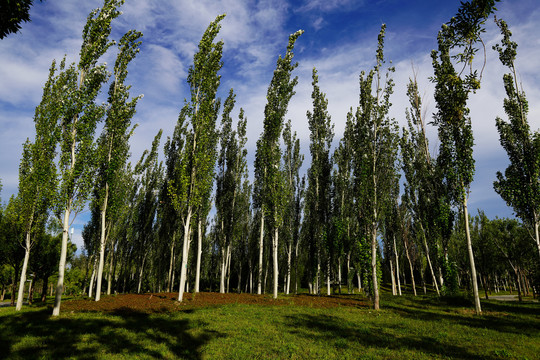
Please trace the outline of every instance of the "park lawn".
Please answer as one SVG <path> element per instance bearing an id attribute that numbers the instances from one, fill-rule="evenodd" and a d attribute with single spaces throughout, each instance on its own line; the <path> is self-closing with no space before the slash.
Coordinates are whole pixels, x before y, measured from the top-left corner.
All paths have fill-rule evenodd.
<path id="1" fill-rule="evenodd" d="M 439 299 L 433 296 L 411 296 L 393 297 L 385 293 L 382 298 L 380 311 L 373 311 L 366 305 L 366 299 L 356 295 L 347 296 L 363 306 L 341 306 L 323 307 L 294 304 L 293 297 L 280 296 L 290 304 L 253 304 L 231 303 L 201 307 L 166 309 L 162 311 L 146 312 L 123 307 L 113 311 L 98 311 L 72 310 L 64 311 L 59 318 L 50 318 L 51 306 L 26 306 L 17 314 L 13 308 L 0 308 L 0 358 L 15 359 L 60 359 L 65 358 L 88 359 L 146 359 L 153 358 L 176 359 L 446 359 L 538 359 L 540 352 L 540 305 L 536 303 L 499 302 L 495 300 L 483 301 L 484 315 L 476 316 L 469 301 L 462 299 Z"/>

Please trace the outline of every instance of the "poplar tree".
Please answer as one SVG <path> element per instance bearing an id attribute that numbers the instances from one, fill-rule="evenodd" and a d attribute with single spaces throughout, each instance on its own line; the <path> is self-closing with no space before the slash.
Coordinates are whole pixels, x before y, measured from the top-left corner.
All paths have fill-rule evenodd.
<path id="1" fill-rule="evenodd" d="M 217 17 L 207 28 L 199 44 L 198 51 L 194 56 L 194 63 L 189 69 L 187 81 L 190 87 L 190 101 L 185 104 L 180 114 L 188 120 L 190 127 L 187 134 L 186 144 L 179 165 L 180 179 L 176 181 L 169 181 L 169 192 L 172 198 L 175 209 L 182 219 L 183 231 L 183 241 L 179 296 L 177 301 L 182 301 L 185 287 L 193 215 L 202 203 L 213 183 L 217 137 L 215 124 L 218 114 L 220 103 L 216 96 L 221 77 L 218 73 L 222 66 L 222 57 L 223 41 L 213 42 L 221 27 L 220 22 L 225 16 L 224 14 Z"/>
<path id="2" fill-rule="evenodd" d="M 497 116 L 496 122 L 501 144 L 508 154 L 510 164 L 504 173 L 497 172 L 497 179 L 494 183 L 495 190 L 506 202 L 523 222 L 534 229 L 534 239 L 540 256 L 540 238 L 539 234 L 540 218 L 540 133 L 531 131 L 527 118 L 529 106 L 524 91 L 519 89 L 515 60 L 517 55 L 517 43 L 511 40 L 511 32 L 503 19 L 495 20 L 503 36 L 501 43 L 493 47 L 499 54 L 499 58 L 502 64 L 509 68 L 510 72 L 502 77 L 507 97 L 504 101 L 504 110 L 508 117 L 507 122 Z"/>
<path id="3" fill-rule="evenodd" d="M 255 181 L 257 201 L 260 207 L 261 216 L 258 293 L 261 294 L 263 240 L 265 217 L 270 220 L 272 244 L 273 280 L 273 297 L 277 299 L 279 270 L 278 267 L 278 234 L 283 221 L 284 194 L 283 190 L 284 184 L 283 174 L 280 169 L 281 155 L 279 144 L 285 116 L 287 112 L 290 99 L 295 93 L 294 88 L 298 81 L 297 77 L 291 79 L 292 71 L 299 65 L 292 62 L 294 55 L 293 51 L 296 40 L 304 31 L 300 30 L 290 35 L 285 57 L 279 56 L 273 76 L 267 92 L 267 104 L 265 104 L 263 133 L 257 143 L 255 166 Z"/>
<path id="4" fill-rule="evenodd" d="M 319 89 L 317 71 L 314 67 L 312 71 L 312 82 L 313 90 L 311 95 L 313 102 L 313 112 L 307 110 L 307 115 L 310 132 L 310 149 L 312 161 L 308 173 L 308 184 L 306 198 L 306 213 L 308 230 L 310 239 L 310 279 L 316 278 L 316 284 L 315 293 L 318 293 L 320 285 L 320 269 L 323 261 L 326 261 L 327 294 L 330 295 L 330 273 L 331 261 L 328 246 L 330 240 L 331 190 L 331 177 L 332 165 L 330 157 L 330 149 L 334 134 L 330 116 L 327 110 L 328 102 L 325 95 Z"/>
<path id="5" fill-rule="evenodd" d="M 354 189 L 353 162 L 355 150 L 353 145 L 354 137 L 354 130 L 353 115 L 352 109 L 347 115 L 344 134 L 333 154 L 333 162 L 335 166 L 332 179 L 333 185 L 333 209 L 335 221 L 341 229 L 342 234 L 340 238 L 342 244 L 343 250 L 346 255 L 347 279 L 347 283 L 351 284 L 352 280 L 351 265 L 351 257 L 354 249 L 353 236 L 356 216 L 354 214 Z M 349 286 L 349 292 L 351 292 L 351 287 Z"/>
<path id="6" fill-rule="evenodd" d="M 404 199 L 413 219 L 417 234 L 421 239 L 426 256 L 427 263 L 435 290 L 439 296 L 440 292 L 435 274 L 428 244 L 428 236 L 433 240 L 436 208 L 438 204 L 436 190 L 436 165 L 429 152 L 424 119 L 422 115 L 422 103 L 418 93 L 418 85 L 416 81 L 411 79 L 407 87 L 407 93 L 409 100 L 410 108 L 406 110 L 406 115 L 408 126 L 403 128 L 401 141 L 402 167 L 406 180 L 405 184 Z"/>
<path id="7" fill-rule="evenodd" d="M 19 169 L 19 182 L 20 216 L 21 226 L 24 232 L 24 238 L 22 246 L 25 252 L 20 278 L 16 308 L 18 312 L 22 307 L 24 289 L 31 248 L 35 245 L 36 229 L 43 226 L 47 219 L 57 184 L 54 160 L 58 138 L 57 122 L 59 114 L 55 98 L 59 96 L 61 90 L 53 79 L 56 68 L 54 60 L 49 72 L 49 77 L 44 87 L 42 101 L 35 111 L 34 119 L 36 132 L 35 140 L 32 144 L 28 139 L 23 147 L 23 155 Z"/>
<path id="8" fill-rule="evenodd" d="M 299 172 L 303 162 L 304 156 L 300 154 L 300 143 L 296 133 L 292 131 L 291 119 L 285 125 L 283 132 L 283 138 L 285 149 L 283 156 L 283 165 L 284 177 L 286 182 L 285 191 L 286 196 L 285 205 L 285 215 L 283 227 L 283 236 L 285 239 L 287 262 L 284 293 L 289 294 L 291 285 L 292 263 L 296 264 L 298 259 L 299 233 L 301 210 L 301 206 L 303 194 L 303 187 Z M 292 260 L 293 253 L 296 254 Z"/>
<path id="9" fill-rule="evenodd" d="M 98 144 L 99 169 L 96 200 L 100 207 L 100 219 L 101 227 L 98 270 L 97 277 L 97 286 L 95 300 L 99 302 L 101 294 L 101 286 L 105 257 L 105 248 L 111 228 L 118 215 L 118 207 L 123 201 L 120 189 L 122 180 L 121 173 L 124 169 L 129 153 L 129 141 L 134 129 L 129 130 L 131 123 L 131 119 L 135 113 L 136 104 L 140 97 L 129 99 L 129 90 L 131 86 L 124 84 L 127 74 L 127 66 L 139 51 L 141 33 L 131 30 L 122 37 L 119 43 L 119 49 L 114 68 L 114 79 L 109 89 L 109 105 L 103 131 Z"/>
<path id="10" fill-rule="evenodd" d="M 235 101 L 235 96 L 232 89 L 231 89 L 224 105 L 220 138 L 220 153 L 218 159 L 218 167 L 216 197 L 216 206 L 219 231 L 218 233 L 221 256 L 220 292 L 225 293 L 225 278 L 230 266 L 232 246 L 233 239 L 238 232 L 240 225 L 238 202 L 241 194 L 243 177 L 247 169 L 246 164 L 247 151 L 244 147 L 246 142 L 246 122 L 242 108 L 241 110 L 237 130 L 232 130 L 232 119 L 230 114 L 233 109 Z"/>
<path id="11" fill-rule="evenodd" d="M 98 59 L 115 43 L 109 39 L 112 20 L 119 16 L 121 12 L 116 9 L 125 2 L 121 0 L 105 0 L 103 7 L 93 10 L 89 15 L 82 34 L 83 40 L 78 64 L 65 67 L 63 61 L 59 69 L 60 73 L 55 80 L 58 85 L 62 84 L 62 91 L 56 100 L 61 112 L 58 126 L 61 130 L 60 139 L 60 154 L 58 166 L 60 184 L 56 202 L 56 210 L 59 217 L 63 218 L 63 231 L 58 280 L 53 312 L 53 316 L 58 316 L 60 312 L 61 297 L 64 289 L 64 278 L 67 252 L 68 236 L 68 229 L 75 216 L 83 209 L 92 187 L 95 170 L 95 151 L 94 136 L 97 124 L 103 117 L 106 111 L 105 106 L 96 104 L 95 100 L 103 84 L 110 78 L 105 64 L 97 65 Z"/>
<path id="12" fill-rule="evenodd" d="M 397 149 L 397 123 L 388 117 L 388 112 L 391 105 L 390 100 L 394 84 L 390 74 L 394 71 L 394 67 L 389 67 L 384 80 L 382 78 L 382 67 L 385 62 L 383 52 L 385 31 L 386 27 L 383 23 L 378 38 L 378 46 L 376 54 L 376 66 L 368 73 L 362 72 L 360 78 L 360 103 L 356 113 L 355 144 L 356 149 L 354 162 L 355 166 L 356 188 L 362 190 L 357 192 L 357 199 L 359 215 L 365 222 L 370 237 L 371 259 L 371 283 L 374 309 L 379 310 L 379 284 L 377 268 L 378 264 L 378 232 L 383 219 L 385 210 L 391 205 L 392 199 L 390 193 L 396 171 Z"/>
<path id="13" fill-rule="evenodd" d="M 475 303 L 476 314 L 481 314 L 481 306 L 478 292 L 477 277 L 469 228 L 468 205 L 469 192 L 474 173 L 473 147 L 474 143 L 471 120 L 467 106 L 469 95 L 479 89 L 482 73 L 473 68 L 473 60 L 478 52 L 477 44 L 481 42 L 481 35 L 485 30 L 483 26 L 486 20 L 495 9 L 495 0 L 473 0 L 469 2 L 462 2 L 457 14 L 448 23 L 443 25 L 438 35 L 438 50 L 433 50 L 431 55 L 434 70 L 435 96 L 438 111 L 434 115 L 434 123 L 438 128 L 438 134 L 440 143 L 439 154 L 440 164 L 445 183 L 450 189 L 450 202 L 460 206 L 463 212 L 465 229 Z M 462 64 L 463 68 L 459 71 L 455 69 L 452 59 L 456 60 L 458 65 Z M 462 51 L 454 55 L 450 55 L 453 48 Z M 468 73 L 462 74 L 468 67 Z"/>

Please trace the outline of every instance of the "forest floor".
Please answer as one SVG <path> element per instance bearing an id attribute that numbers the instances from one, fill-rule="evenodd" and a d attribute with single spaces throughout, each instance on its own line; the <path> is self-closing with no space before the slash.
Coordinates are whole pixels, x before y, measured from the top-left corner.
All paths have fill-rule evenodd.
<path id="1" fill-rule="evenodd" d="M 100 302 L 84 299 L 67 299 L 62 302 L 61 315 L 54 318 L 50 316 L 52 309 L 52 297 L 44 304 L 36 303 L 16 313 L 13 307 L 0 308 L 0 359 L 133 359 L 422 359 L 537 359 L 540 352 L 540 304 L 531 302 L 522 303 L 482 299 L 483 315 L 475 315 L 473 303 L 467 297 L 439 298 L 431 294 L 414 297 L 410 293 L 396 298 L 384 290 L 381 300 L 381 311 L 372 310 L 370 300 L 361 295 L 334 295 L 330 296 L 290 295 L 280 294 L 276 301 L 269 295 L 199 293 L 194 296 L 188 292 L 183 303 L 176 302 L 178 293 L 105 295 Z"/>

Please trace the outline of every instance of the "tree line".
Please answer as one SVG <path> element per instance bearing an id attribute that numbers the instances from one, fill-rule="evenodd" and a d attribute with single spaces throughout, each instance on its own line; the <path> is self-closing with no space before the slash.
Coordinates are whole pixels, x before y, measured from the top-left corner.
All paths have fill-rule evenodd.
<path id="1" fill-rule="evenodd" d="M 426 121 L 415 76 L 407 86 L 409 105 L 404 114 L 408 124 L 400 130 L 397 121 L 389 117 L 395 69 L 387 64 L 384 54 L 385 24 L 380 28 L 374 66 L 359 76 L 359 103 L 347 113 L 344 135 L 333 148 L 334 126 L 327 109 L 328 101 L 319 84 L 317 68 L 312 69 L 312 109 L 308 111 L 311 162 L 305 175 L 301 171 L 304 159 L 291 119 L 286 121 L 288 106 L 296 87 L 294 48 L 303 31 L 291 34 L 284 54 L 279 57 L 267 92 L 262 133 L 257 141 L 253 177 L 247 173 L 247 119 L 242 108 L 236 111 L 236 95 L 231 88 L 223 104 L 219 96 L 224 41 L 216 41 L 225 15 L 218 16 L 205 31 L 188 72 L 189 97 L 185 99 L 173 133 L 162 143 L 162 130 L 134 166 L 129 160 L 129 139 L 137 127 L 132 122 L 140 96 L 132 96 L 125 82 L 129 65 L 139 51 L 142 33 L 131 29 L 117 42 L 110 39 L 111 23 L 120 13 L 121 0 L 105 0 L 103 7 L 88 14 L 78 63 L 53 62 L 34 119 L 36 130 L 35 141 L 25 141 L 19 175 L 19 193 L 0 208 L 2 297 L 11 281 L 11 304 L 18 284 L 17 309 L 22 308 L 27 272 L 34 275 L 31 284 L 42 283 L 42 297 L 55 292 L 54 316 L 60 313 L 62 293 L 83 293 L 99 302 L 102 293 L 178 291 L 178 302 L 186 292 L 212 291 L 287 294 L 307 288 L 311 294 L 327 293 L 364 291 L 378 310 L 381 283 L 391 283 L 394 295 L 411 290 L 416 296 L 418 283 L 440 295 L 454 295 L 466 286 L 474 299 L 476 313 L 481 313 L 479 284 L 487 295 L 500 289 L 516 289 L 519 295 L 539 290 L 540 156 L 539 133 L 531 131 L 527 119 L 528 106 L 524 92 L 519 87 L 515 65 L 517 46 L 505 21 L 495 18 L 503 39 L 493 48 L 510 72 L 503 79 L 506 92 L 504 107 L 508 120 L 496 119 L 501 144 L 511 160 L 504 174 L 499 172 L 493 187 L 521 219 L 489 219 L 480 211 L 476 217 L 469 215 L 468 198 L 474 171 L 472 122 L 466 102 L 480 88 L 484 64 L 475 61 L 485 50 L 482 39 L 486 22 L 495 11 L 496 0 L 474 0 L 462 3 L 456 15 L 443 25 L 437 37 L 438 49 L 432 51 L 436 108 L 430 123 L 437 127 L 440 146 L 436 155 L 430 153 L 426 130 Z M 77 257 L 68 236 L 72 221 L 87 206 L 92 214 L 83 231 L 84 251 Z M 113 46 L 118 50 L 112 71 L 98 61 Z M 99 105 L 96 100 L 108 85 L 107 102 Z M 104 124 L 101 134 L 95 134 L 99 124 Z"/>

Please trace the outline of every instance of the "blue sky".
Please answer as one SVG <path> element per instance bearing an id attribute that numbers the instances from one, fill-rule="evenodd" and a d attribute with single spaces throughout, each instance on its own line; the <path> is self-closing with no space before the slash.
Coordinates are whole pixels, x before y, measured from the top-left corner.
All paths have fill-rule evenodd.
<path id="1" fill-rule="evenodd" d="M 306 111 L 311 109 L 311 71 L 314 66 L 318 69 L 321 89 L 327 94 L 329 109 L 335 128 L 335 143 L 342 135 L 347 111 L 358 103 L 358 77 L 361 70 L 369 70 L 373 65 L 378 32 L 382 23 L 387 23 L 385 55 L 396 67 L 394 78 L 396 83 L 391 114 L 401 125 L 405 125 L 406 84 L 413 73 L 414 66 L 424 99 L 427 121 L 435 110 L 432 94 L 433 86 L 428 79 L 432 73 L 430 51 L 435 48 L 437 30 L 456 13 L 460 1 L 404 0 L 317 0 L 313 1 L 255 0 L 192 1 L 180 0 L 127 0 L 122 9 L 123 15 L 113 23 L 113 38 L 117 39 L 130 28 L 144 32 L 141 52 L 130 66 L 127 82 L 133 85 L 132 95 L 144 94 L 134 119 L 139 125 L 131 145 L 134 162 L 147 147 L 159 129 L 164 129 L 164 137 L 171 135 L 184 98 L 188 96 L 186 76 L 199 40 L 208 24 L 219 14 L 226 13 L 219 36 L 224 42 L 224 63 L 220 93 L 223 99 L 232 86 L 237 94 L 236 114 L 242 106 L 248 119 L 248 149 L 251 174 L 255 144 L 261 132 L 266 92 L 278 55 L 284 53 L 289 34 L 301 28 L 306 32 L 298 39 L 295 51 L 299 67 L 295 70 L 299 83 L 290 105 L 288 115 L 301 140 L 302 151 L 306 156 L 304 172 L 309 162 L 309 134 Z M 19 161 L 23 143 L 27 137 L 33 138 L 33 112 L 40 99 L 51 61 L 67 55 L 68 61 L 76 61 L 81 43 L 81 33 L 88 13 L 103 3 L 99 0 L 72 0 L 58 1 L 35 2 L 31 10 L 31 22 L 24 24 L 21 32 L 0 41 L 0 176 L 3 186 L 1 197 L 4 202 L 17 191 Z M 475 215 L 477 208 L 483 209 L 489 217 L 512 216 L 512 212 L 493 190 L 492 184 L 497 170 L 503 171 L 507 164 L 506 154 L 500 146 L 495 124 L 496 115 L 504 118 L 502 76 L 505 71 L 491 47 L 500 36 L 491 18 L 484 36 L 487 50 L 487 62 L 481 90 L 470 99 L 470 104 L 475 142 L 476 173 L 470 196 L 470 211 Z M 536 0 L 516 0 L 499 2 L 497 15 L 507 21 L 519 45 L 517 67 L 530 104 L 529 120 L 533 129 L 540 128 L 540 82 L 538 68 L 540 53 L 540 40 L 536 35 L 540 26 L 540 11 Z M 89 216 L 83 213 L 74 222 L 76 243 L 81 244 L 80 231 Z M 435 129 L 429 128 L 430 148 L 435 153 L 438 146 Z M 102 61 L 113 64 L 115 54 L 108 53 Z"/>

